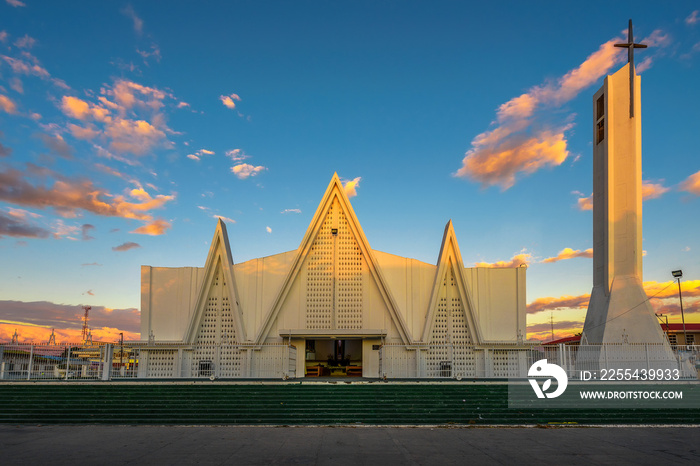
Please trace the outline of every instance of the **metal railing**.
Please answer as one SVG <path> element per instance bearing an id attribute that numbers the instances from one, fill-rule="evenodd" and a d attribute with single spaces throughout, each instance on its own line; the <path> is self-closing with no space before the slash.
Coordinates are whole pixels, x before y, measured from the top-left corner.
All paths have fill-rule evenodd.
<path id="1" fill-rule="evenodd" d="M 138 378 L 143 379 L 204 378 L 217 379 L 240 378 L 296 378 L 296 348 L 287 344 L 237 345 L 222 344 L 216 345 L 187 345 L 180 343 L 166 343 L 124 342 L 126 343 L 64 344 L 55 345 L 35 344 L 0 344 L 0 381 L 45 380 L 113 380 Z"/>
<path id="2" fill-rule="evenodd" d="M 537 361 L 544 359 L 549 363 L 557 364 L 565 370 L 570 380 L 580 380 L 583 371 L 592 371 L 625 369 L 650 371 L 659 369 L 674 371 L 672 379 L 697 380 L 700 366 L 700 346 L 678 346 L 672 347 L 662 344 L 628 344 L 535 346 L 523 348 L 507 348 L 448 345 L 396 345 L 386 344 L 381 347 L 379 357 L 379 376 L 385 378 L 435 378 L 440 379 L 487 378 L 493 379 L 526 378 L 530 367 Z"/>

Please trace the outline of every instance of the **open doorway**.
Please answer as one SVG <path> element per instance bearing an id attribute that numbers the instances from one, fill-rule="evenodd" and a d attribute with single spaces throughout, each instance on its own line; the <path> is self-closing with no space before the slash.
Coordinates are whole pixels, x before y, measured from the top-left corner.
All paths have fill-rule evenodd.
<path id="1" fill-rule="evenodd" d="M 330 376 L 333 377 L 345 377 L 362 376 L 362 339 L 306 339 L 306 365 L 305 376 L 310 377 Z"/>

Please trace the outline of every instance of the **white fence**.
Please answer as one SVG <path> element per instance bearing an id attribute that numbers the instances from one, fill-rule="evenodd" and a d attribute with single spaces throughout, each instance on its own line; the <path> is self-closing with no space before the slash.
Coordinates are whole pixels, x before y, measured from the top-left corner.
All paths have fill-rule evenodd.
<path id="1" fill-rule="evenodd" d="M 240 345 L 191 345 L 158 343 L 152 344 L 136 343 L 83 345 L 72 344 L 50 345 L 20 344 L 0 344 L 0 380 L 13 381 L 34 380 L 113 380 L 135 378 L 211 378 L 296 378 L 296 348 L 285 344 L 269 344 L 252 346 Z"/>
<path id="2" fill-rule="evenodd" d="M 448 379 L 479 378 L 503 379 L 508 378 L 526 378 L 531 365 L 542 359 L 564 368 L 570 380 L 580 380 L 583 371 L 596 372 L 621 369 L 642 370 L 646 373 L 652 369 L 670 370 L 672 379 L 694 380 L 698 378 L 698 366 L 700 359 L 700 346 L 681 346 L 671 347 L 661 344 L 618 344 L 569 346 L 535 346 L 524 348 L 491 348 L 471 346 L 441 345 L 409 346 L 388 344 L 381 347 L 379 358 L 379 376 L 387 379 L 408 378 L 444 378 Z"/>

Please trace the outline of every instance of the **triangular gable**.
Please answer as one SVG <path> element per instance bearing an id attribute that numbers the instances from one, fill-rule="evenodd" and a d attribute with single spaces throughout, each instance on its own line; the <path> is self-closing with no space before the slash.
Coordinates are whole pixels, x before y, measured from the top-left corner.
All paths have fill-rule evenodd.
<path id="1" fill-rule="evenodd" d="M 218 280 L 222 280 L 221 286 L 225 287 L 225 302 L 217 302 L 215 306 L 218 311 L 231 314 L 236 343 L 242 343 L 246 341 L 245 328 L 243 324 L 241 311 L 239 307 L 237 289 L 233 272 L 233 262 L 225 224 L 219 219 L 210 247 L 204 270 L 204 276 L 198 294 L 194 312 L 185 336 L 184 341 L 191 344 L 195 342 L 202 326 L 202 322 L 207 312 L 207 307 L 211 313 L 210 294 L 214 286 L 219 286 Z M 217 330 L 221 333 L 219 340 L 224 339 L 231 343 L 231 335 L 226 335 L 226 328 Z"/>
<path id="2" fill-rule="evenodd" d="M 344 190 L 338 175 L 335 172 L 299 247 L 291 268 L 272 306 L 266 315 L 256 339 L 257 344 L 263 343 L 278 315 L 295 281 L 300 274 L 305 261 L 309 255 L 316 240 L 323 228 L 328 228 L 324 221 L 330 209 L 334 206 L 336 201 L 347 223 L 348 228 L 365 260 L 366 266 L 372 280 L 377 287 L 390 316 L 404 343 L 411 343 L 411 338 L 406 325 L 390 292 L 381 273 L 368 242 Z"/>
<path id="3" fill-rule="evenodd" d="M 453 281 L 465 315 L 467 331 L 472 344 L 478 344 L 482 342 L 481 332 L 477 325 L 473 310 L 474 306 L 470 295 L 468 291 L 463 262 L 451 220 L 450 220 L 445 228 L 433 286 L 421 341 L 428 344 L 436 324 L 435 320 L 439 311 L 441 298 L 444 293 L 442 288 Z"/>

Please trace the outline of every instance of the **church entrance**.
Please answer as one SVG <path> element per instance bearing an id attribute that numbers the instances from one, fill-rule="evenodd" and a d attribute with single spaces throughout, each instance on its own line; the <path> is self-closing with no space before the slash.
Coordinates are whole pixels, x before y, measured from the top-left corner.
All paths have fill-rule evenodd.
<path id="1" fill-rule="evenodd" d="M 362 377 L 362 339 L 306 339 L 305 362 L 305 377 Z"/>

